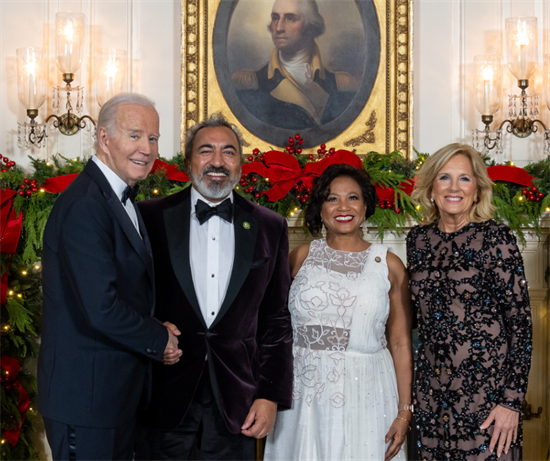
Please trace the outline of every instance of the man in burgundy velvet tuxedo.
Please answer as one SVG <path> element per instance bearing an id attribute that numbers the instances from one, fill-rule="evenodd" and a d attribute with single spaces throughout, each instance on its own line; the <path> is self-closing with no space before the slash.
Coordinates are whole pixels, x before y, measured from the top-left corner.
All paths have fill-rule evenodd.
<path id="1" fill-rule="evenodd" d="M 178 363 L 170 367 L 159 364 L 154 368 L 152 402 L 149 409 L 140 419 L 141 428 L 136 449 L 136 459 L 189 459 L 193 444 L 200 448 L 202 459 L 250 460 L 254 458 L 254 438 L 264 438 L 273 426 L 277 409 L 288 409 L 291 404 L 292 380 L 292 333 L 287 301 L 290 279 L 288 260 L 288 231 L 285 219 L 270 210 L 256 205 L 233 192 L 241 174 L 242 137 L 235 126 L 218 114 L 190 129 L 186 138 L 185 159 L 192 186 L 169 197 L 140 203 L 140 208 L 152 245 L 156 286 L 156 315 L 159 320 L 175 323 L 181 332 L 178 348 L 183 352 Z M 165 360 L 175 360 L 166 352 Z"/>

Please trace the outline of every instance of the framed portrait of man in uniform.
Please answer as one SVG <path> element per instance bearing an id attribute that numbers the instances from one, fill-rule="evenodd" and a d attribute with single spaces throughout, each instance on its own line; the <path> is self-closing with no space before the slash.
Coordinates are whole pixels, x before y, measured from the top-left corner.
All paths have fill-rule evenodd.
<path id="1" fill-rule="evenodd" d="M 358 153 L 371 151 L 386 152 L 397 150 L 408 156 L 412 148 L 411 29 L 411 0 L 382 1 L 374 0 L 182 0 L 182 49 L 185 53 L 182 76 L 182 133 L 194 121 L 219 110 L 241 128 L 248 144 L 261 150 L 284 145 L 285 139 L 299 132 L 305 141 L 304 149 L 324 144 L 338 148 L 357 149 Z"/>

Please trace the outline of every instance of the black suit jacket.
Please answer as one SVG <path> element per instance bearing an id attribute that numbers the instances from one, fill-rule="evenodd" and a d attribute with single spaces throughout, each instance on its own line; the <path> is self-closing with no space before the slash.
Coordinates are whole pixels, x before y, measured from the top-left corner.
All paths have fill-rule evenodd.
<path id="1" fill-rule="evenodd" d="M 83 171 L 57 199 L 45 228 L 42 266 L 44 303 L 42 336 L 38 366 L 39 411 L 44 417 L 67 424 L 91 427 L 114 427 L 122 424 L 134 417 L 145 389 L 150 376 L 151 359 L 161 360 L 168 338 L 167 329 L 152 316 L 154 308 L 153 268 L 148 239 L 143 225 L 141 239 L 122 205 L 103 174 L 94 161 L 89 161 Z"/>
<path id="2" fill-rule="evenodd" d="M 154 364 L 153 369 L 153 393 L 151 405 L 139 420 L 142 425 L 168 429 L 176 428 L 183 418 L 194 396 L 204 367 L 208 364 L 214 392 L 221 414 L 230 432 L 239 433 L 254 399 L 262 398 L 277 402 L 281 409 L 290 408 L 292 388 L 292 333 L 287 301 L 290 279 L 288 260 L 288 232 L 286 220 L 276 213 L 252 203 L 234 194 L 235 257 L 227 293 L 217 316 L 210 328 L 206 327 L 194 289 L 189 258 L 189 246 L 191 193 L 189 188 L 177 194 L 138 204 L 151 239 L 155 269 L 157 317 L 162 321 L 172 321 L 182 332 L 178 343 L 184 354 L 177 364 L 171 367 Z"/>

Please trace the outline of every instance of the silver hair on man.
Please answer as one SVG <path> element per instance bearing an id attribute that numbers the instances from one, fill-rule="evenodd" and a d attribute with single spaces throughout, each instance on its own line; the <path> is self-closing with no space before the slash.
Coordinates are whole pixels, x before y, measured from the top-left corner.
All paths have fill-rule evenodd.
<path id="1" fill-rule="evenodd" d="M 310 35 L 313 38 L 323 35 L 326 29 L 324 18 L 319 12 L 318 5 L 316 0 L 296 0 L 298 7 L 304 18 L 305 26 L 305 33 Z M 270 23 L 267 27 L 269 32 Z"/>
<path id="2" fill-rule="evenodd" d="M 151 108 L 157 112 L 153 102 L 147 97 L 137 93 L 120 93 L 107 101 L 102 107 L 99 113 L 96 132 L 101 127 L 105 128 L 108 136 L 112 138 L 115 134 L 116 124 L 116 117 L 118 108 L 124 105 L 136 105 Z M 96 151 L 98 148 L 98 141 L 96 136 L 95 143 Z"/>

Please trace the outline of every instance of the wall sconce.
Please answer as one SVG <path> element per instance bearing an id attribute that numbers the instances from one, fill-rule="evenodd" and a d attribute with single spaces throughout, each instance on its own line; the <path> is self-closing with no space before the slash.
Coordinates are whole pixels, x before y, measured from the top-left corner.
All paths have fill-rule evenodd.
<path id="1" fill-rule="evenodd" d="M 127 62 L 127 52 L 116 49 L 103 49 L 99 52 L 96 80 L 98 86 L 97 101 L 100 106 L 117 94 L 123 92 L 125 88 L 125 81 Z"/>
<path id="2" fill-rule="evenodd" d="M 47 73 L 47 60 L 46 51 L 42 48 L 22 48 L 17 50 L 17 75 L 19 100 L 26 108 L 30 122 L 18 123 L 18 147 L 29 146 L 44 147 L 47 136 L 47 123 L 53 119 L 53 126 L 65 135 L 70 136 L 87 127 L 87 119 L 95 128 L 96 122 L 88 115 L 80 116 L 83 106 L 83 86 L 71 87 L 75 75 L 81 65 L 85 28 L 85 17 L 84 13 L 62 12 L 56 14 L 55 30 L 56 36 L 56 65 L 63 75 L 64 87 L 54 86 L 53 91 L 53 109 L 56 114 L 50 114 L 42 125 L 37 122 L 38 110 L 46 99 Z M 126 71 L 126 52 L 119 50 L 109 49 L 99 52 L 97 65 L 96 82 L 98 86 L 97 99 L 100 106 L 109 99 L 124 90 Z M 58 116 L 60 109 L 60 95 L 61 91 L 66 91 L 66 113 Z M 77 91 L 74 108 L 71 96 L 72 91 Z"/>
<path id="3" fill-rule="evenodd" d="M 520 138 L 525 138 L 538 131 L 537 123 L 545 130 L 545 151 L 550 153 L 550 138 L 548 130 L 542 121 L 538 120 L 539 113 L 538 104 L 539 94 L 530 96 L 525 92 L 529 85 L 529 80 L 533 75 L 537 67 L 537 19 L 533 17 L 514 17 L 505 19 L 507 58 L 509 71 L 516 77 L 522 95 L 509 95 L 508 111 L 509 119 L 504 120 L 495 131 L 490 131 L 490 126 L 493 121 L 493 115 L 499 110 L 501 102 L 502 72 L 500 57 L 487 55 L 474 57 L 475 72 L 475 101 L 477 110 L 481 113 L 481 118 L 485 126 L 485 130 L 472 130 L 473 144 L 479 151 L 482 137 L 484 150 L 496 149 L 497 155 L 502 153 L 503 128 L 506 124 L 506 131 Z M 547 105 L 549 100 L 547 95 Z"/>
<path id="4" fill-rule="evenodd" d="M 25 143 L 27 148 L 31 143 L 40 146 L 43 142 L 46 123 L 40 127 L 35 120 L 38 114 L 38 110 L 44 102 L 46 98 L 47 65 L 46 50 L 42 48 L 20 48 L 16 50 L 17 72 L 17 79 L 18 97 L 20 101 L 27 109 L 27 115 L 30 119 L 30 123 L 26 123 L 22 125 L 18 123 L 18 144 L 21 148 L 21 131 L 25 130 Z"/>

